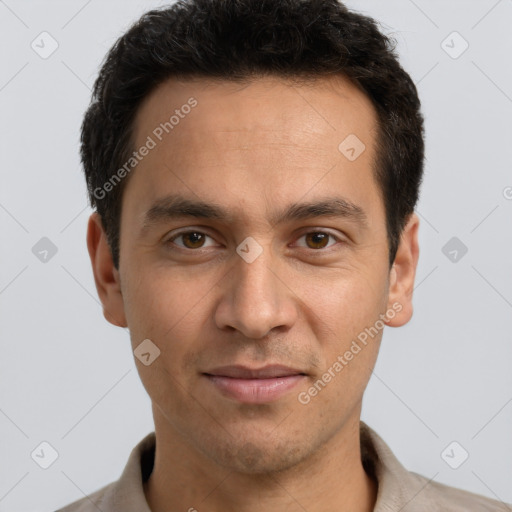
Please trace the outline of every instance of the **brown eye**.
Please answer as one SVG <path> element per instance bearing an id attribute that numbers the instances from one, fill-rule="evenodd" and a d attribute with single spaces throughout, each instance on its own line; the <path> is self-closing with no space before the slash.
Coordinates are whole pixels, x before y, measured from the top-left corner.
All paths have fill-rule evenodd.
<path id="1" fill-rule="evenodd" d="M 337 245 L 340 250 L 344 246 L 345 242 L 344 238 L 328 231 L 316 230 L 303 233 L 295 243 L 295 247 L 299 247 L 302 249 L 309 249 L 311 253 L 315 252 L 319 255 L 329 252 L 330 249 L 335 250 Z"/>
<path id="2" fill-rule="evenodd" d="M 181 235 L 183 239 L 184 243 L 184 245 L 188 248 L 193 248 L 191 249 L 197 248 L 202 246 L 204 242 L 204 235 L 200 233 L 196 232 L 192 232 Z"/>
<path id="3" fill-rule="evenodd" d="M 309 248 L 316 249 L 322 249 L 326 247 L 329 241 L 332 236 L 328 233 L 320 232 L 310 232 L 305 235 L 306 243 Z"/>
<path id="4" fill-rule="evenodd" d="M 212 238 L 207 235 L 201 232 L 195 231 L 190 231 L 188 232 L 183 232 L 169 239 L 167 243 L 173 243 L 182 248 L 189 249 L 199 249 L 205 247 L 205 242 L 206 238 Z M 182 243 L 178 243 L 175 241 L 182 239 Z"/>

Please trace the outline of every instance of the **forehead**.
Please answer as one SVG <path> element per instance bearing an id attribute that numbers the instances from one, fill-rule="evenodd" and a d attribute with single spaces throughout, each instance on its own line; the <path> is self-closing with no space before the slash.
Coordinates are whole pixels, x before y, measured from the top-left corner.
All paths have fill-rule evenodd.
<path id="1" fill-rule="evenodd" d="M 283 135 L 287 132 L 290 137 L 307 138 L 325 135 L 327 131 L 338 132 L 338 138 L 348 129 L 368 139 L 367 131 L 373 131 L 376 127 L 376 113 L 370 98 L 345 76 L 337 75 L 300 81 L 272 76 L 248 79 L 242 82 L 195 78 L 187 80 L 169 79 L 161 84 L 142 101 L 134 122 L 135 145 L 142 143 L 147 135 L 154 132 L 160 124 L 171 121 L 173 137 L 179 140 L 190 123 L 182 123 L 184 118 L 201 119 L 194 126 L 194 131 L 231 133 L 236 130 L 257 130 L 261 132 L 277 130 Z M 196 104 L 191 110 L 187 107 L 192 103 Z"/>
<path id="2" fill-rule="evenodd" d="M 342 75 L 298 83 L 276 77 L 265 77 L 243 82 L 198 79 L 184 80 L 170 79 L 158 86 L 141 104 L 134 122 L 134 149 L 150 144 L 152 148 L 140 162 L 130 179 L 125 193 L 137 198 L 136 204 L 142 209 L 171 193 L 185 192 L 202 200 L 219 202 L 219 193 L 228 201 L 242 200 L 244 205 L 254 207 L 262 201 L 291 203 L 308 194 L 312 197 L 317 192 L 324 196 L 334 188 L 343 195 L 359 203 L 380 197 L 373 178 L 374 152 L 377 130 L 376 112 L 369 98 Z"/>

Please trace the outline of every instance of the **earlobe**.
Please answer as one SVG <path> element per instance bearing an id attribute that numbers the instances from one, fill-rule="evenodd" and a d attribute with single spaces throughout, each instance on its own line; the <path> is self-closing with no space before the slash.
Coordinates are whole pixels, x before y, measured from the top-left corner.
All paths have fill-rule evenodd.
<path id="1" fill-rule="evenodd" d="M 411 319 L 413 312 L 413 306 L 412 302 L 416 270 L 419 257 L 418 232 L 419 224 L 419 218 L 414 212 L 409 218 L 407 223 L 402 233 L 399 245 L 394 262 L 390 271 L 389 282 L 388 310 L 392 309 L 395 313 L 393 317 L 387 320 L 386 324 L 393 327 L 398 327 L 404 325 Z"/>
<path id="2" fill-rule="evenodd" d="M 114 266 L 111 252 L 103 226 L 101 218 L 96 211 L 89 218 L 87 233 L 87 245 L 95 281 L 97 291 L 103 306 L 103 313 L 106 320 L 112 324 L 121 327 L 127 327 L 124 308 L 119 272 Z"/>

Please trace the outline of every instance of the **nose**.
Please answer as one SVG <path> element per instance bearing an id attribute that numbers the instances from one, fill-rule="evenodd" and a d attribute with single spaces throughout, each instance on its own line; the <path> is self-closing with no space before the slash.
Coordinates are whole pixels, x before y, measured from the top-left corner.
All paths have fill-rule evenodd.
<path id="1" fill-rule="evenodd" d="M 272 261 L 272 256 L 267 248 L 250 264 L 237 254 L 234 265 L 221 284 L 222 294 L 215 312 L 216 325 L 221 329 L 237 329 L 245 338 L 258 339 L 265 337 L 272 329 L 281 330 L 287 330 L 293 325 L 297 318 L 297 299 L 291 288 L 290 277 L 284 272 L 283 267 Z"/>

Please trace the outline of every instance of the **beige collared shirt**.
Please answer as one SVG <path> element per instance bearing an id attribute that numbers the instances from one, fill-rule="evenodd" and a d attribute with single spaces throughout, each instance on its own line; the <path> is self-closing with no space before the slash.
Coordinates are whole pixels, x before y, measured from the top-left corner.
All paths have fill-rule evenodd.
<path id="1" fill-rule="evenodd" d="M 444 485 L 430 480 L 425 477 L 404 468 L 381 437 L 361 420 L 360 425 L 362 461 L 366 471 L 374 476 L 378 482 L 378 493 L 374 512 L 512 512 L 512 506 L 486 497 Z M 91 494 L 57 511 L 58 512 L 151 512 L 144 495 L 143 482 L 148 479 L 153 467 L 155 444 L 155 433 L 151 432 L 132 451 L 120 479 Z"/>

